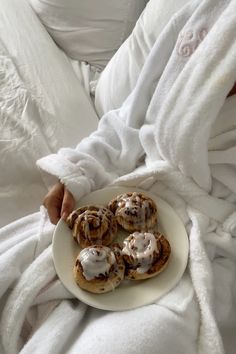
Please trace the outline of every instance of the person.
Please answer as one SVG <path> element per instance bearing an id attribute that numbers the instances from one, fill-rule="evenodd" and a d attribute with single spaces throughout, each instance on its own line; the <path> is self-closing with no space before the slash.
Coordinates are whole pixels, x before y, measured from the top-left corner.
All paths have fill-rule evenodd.
<path id="1" fill-rule="evenodd" d="M 57 224 L 60 219 L 61 218 L 65 220 L 67 219 L 68 215 L 72 212 L 75 207 L 75 199 L 70 191 L 66 188 L 64 184 L 59 181 L 54 184 L 44 198 L 43 204 L 47 210 L 50 220 L 53 224 Z M 234 85 L 226 97 L 230 97 L 236 94 L 236 81 Z"/>
<path id="2" fill-rule="evenodd" d="M 44 204 L 53 223 L 57 223 L 61 216 L 64 220 L 80 198 L 94 190 L 104 187 L 118 178 L 131 174 L 132 183 L 136 185 L 139 176 L 149 177 L 153 193 L 162 194 L 178 213 L 186 227 L 190 248 L 188 268 L 180 282 L 160 301 L 133 311 L 114 313 L 99 313 L 98 320 L 91 323 L 79 337 L 78 344 L 83 352 L 89 353 L 95 349 L 100 352 L 110 352 L 107 342 L 112 343 L 115 352 L 156 353 L 223 353 L 223 346 L 218 327 L 233 311 L 229 300 L 232 283 L 228 276 L 234 274 L 235 253 L 231 241 L 235 226 L 235 176 L 229 167 L 235 167 L 235 155 L 231 146 L 235 147 L 235 118 L 229 110 L 225 112 L 223 107 L 228 107 L 233 97 L 225 98 L 235 92 L 232 88 L 236 76 L 235 65 L 235 1 L 208 0 L 203 2 L 191 1 L 166 25 L 146 59 L 134 88 L 119 108 L 109 111 L 103 115 L 95 132 L 81 141 L 75 149 L 63 148 L 59 152 L 40 159 L 37 163 L 42 170 L 57 177 L 57 181 L 44 198 Z M 84 345 L 91 343 L 90 350 L 84 351 Z M 109 318 L 114 320 L 111 326 Z"/>
<path id="3" fill-rule="evenodd" d="M 100 114 L 104 114 L 104 112 L 121 106 L 124 101 L 134 88 L 147 57 L 153 46 L 155 41 L 159 36 L 162 30 L 174 14 L 187 4 L 188 1 L 183 0 L 179 0 L 170 4 L 167 12 L 165 0 L 157 3 L 154 1 L 149 1 L 144 11 L 138 20 L 131 36 L 123 44 L 120 51 L 119 49 L 108 65 L 106 69 L 98 83 L 98 88 L 95 99 L 97 109 Z M 57 224 L 60 218 L 65 220 L 75 206 L 75 199 L 73 195 L 65 185 L 58 180 L 50 189 L 43 199 L 43 204 L 47 210 L 50 219 L 53 224 Z M 116 89 L 120 93 L 112 96 L 110 88 L 111 81 L 116 81 L 117 69 L 113 73 L 113 69 L 118 64 L 124 66 L 124 69 L 121 73 L 119 69 L 119 82 L 116 82 Z M 133 46 L 137 46 L 136 50 L 140 55 L 136 57 L 130 58 L 134 50 Z M 104 93 L 111 96 L 103 100 Z M 128 72 L 125 68 L 126 66 L 130 68 Z M 142 40 L 145 44 L 141 47 Z M 104 105 L 101 107 L 101 100 Z"/>
<path id="4" fill-rule="evenodd" d="M 50 219 L 53 224 L 57 224 L 60 218 L 66 220 L 67 217 L 75 207 L 75 199 L 73 195 L 67 187 L 63 183 L 58 180 L 55 184 L 49 191 L 44 198 L 43 204 L 47 210 Z M 227 98 L 232 96 L 236 94 L 236 82 L 228 93 Z"/>
<path id="5" fill-rule="evenodd" d="M 96 131 L 82 141 L 75 149 L 65 148 L 54 154 L 39 161 L 39 167 L 58 178 L 57 182 L 44 198 L 44 205 L 47 209 L 51 221 L 56 224 L 61 216 L 64 220 L 75 205 L 75 201 L 91 191 L 105 186 L 121 176 L 133 174 L 127 185 L 136 185 L 143 171 L 149 171 L 145 177 L 151 176 L 150 183 L 153 192 L 163 196 L 175 208 L 184 223 L 188 232 L 190 248 L 188 272 L 191 276 L 181 289 L 185 276 L 172 291 L 168 303 L 168 294 L 158 305 L 168 312 L 153 319 L 157 326 L 149 336 L 156 339 L 156 346 L 149 347 L 146 338 L 130 352 L 171 353 L 223 353 L 223 343 L 218 328 L 224 322 L 231 321 L 231 313 L 235 313 L 231 304 L 225 309 L 225 305 L 232 292 L 233 282 L 227 276 L 233 277 L 235 266 L 235 254 L 231 241 L 235 232 L 235 152 L 235 116 L 230 109 L 236 105 L 235 96 L 236 89 L 235 80 L 235 42 L 233 29 L 225 31 L 230 17 L 234 13 L 230 7 L 224 11 L 221 7 L 222 2 L 209 0 L 200 2 L 191 1 L 167 26 L 154 45 L 145 62 L 135 87 L 120 108 L 109 111 L 103 116 Z M 125 345 L 140 343 L 138 337 L 128 336 L 124 332 L 118 336 Z M 219 16 L 227 20 L 214 26 Z M 180 308 L 183 303 L 184 308 L 179 318 Z M 227 32 L 227 41 L 222 36 Z M 121 345 L 116 352 L 122 352 Z M 235 1 L 231 1 L 231 5 L 235 7 Z M 94 344 L 99 342 L 93 337 Z M 221 288 L 228 289 L 222 293 Z M 120 312 L 115 319 L 119 320 Z M 226 8 L 229 2 L 224 2 Z M 209 10 L 215 17 L 209 15 Z M 167 335 L 171 332 L 171 338 Z"/>

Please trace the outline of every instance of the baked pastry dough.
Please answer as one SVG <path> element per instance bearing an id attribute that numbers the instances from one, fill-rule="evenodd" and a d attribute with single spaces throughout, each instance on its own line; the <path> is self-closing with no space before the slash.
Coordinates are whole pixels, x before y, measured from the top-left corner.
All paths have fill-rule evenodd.
<path id="1" fill-rule="evenodd" d="M 163 271 L 167 264 L 171 253 L 171 248 L 169 243 L 167 239 L 161 234 L 157 232 L 153 233 L 147 232 L 135 232 L 131 234 L 124 240 L 123 245 L 122 253 L 126 268 L 125 274 L 126 278 L 136 280 L 140 280 L 150 278 L 158 274 Z"/>
<path id="2" fill-rule="evenodd" d="M 125 268 L 122 256 L 120 247 L 117 245 L 115 245 L 111 248 L 104 246 L 99 245 L 95 245 L 82 249 L 77 258 L 73 270 L 73 272 L 76 283 L 83 289 L 90 292 L 95 293 L 105 293 L 114 290 L 120 283 L 123 280 Z"/>
<path id="3" fill-rule="evenodd" d="M 119 195 L 113 199 L 109 202 L 108 207 L 114 214 L 118 223 L 126 230 L 130 232 L 139 231 L 147 231 L 153 229 L 157 222 L 157 208 L 155 202 L 149 197 L 141 193 L 134 192 L 130 192 Z"/>
<path id="4" fill-rule="evenodd" d="M 72 229 L 72 234 L 76 242 L 83 248 L 94 244 L 107 246 L 112 242 L 117 232 L 117 223 L 115 218 L 112 212 L 108 209 L 103 206 L 97 205 L 87 205 L 79 208 L 75 210 L 68 216 L 67 221 L 68 226 Z"/>

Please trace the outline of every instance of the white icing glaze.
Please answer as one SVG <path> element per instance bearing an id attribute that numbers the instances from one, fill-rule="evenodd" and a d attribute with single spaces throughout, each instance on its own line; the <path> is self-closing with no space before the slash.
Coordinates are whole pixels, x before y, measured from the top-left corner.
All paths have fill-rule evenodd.
<path id="1" fill-rule="evenodd" d="M 151 266 L 153 262 L 154 257 L 154 253 L 159 254 L 159 250 L 157 246 L 157 241 L 153 233 L 144 232 L 146 233 L 135 232 L 129 236 L 124 242 L 124 246 L 122 252 L 125 255 L 130 256 L 134 260 L 134 264 L 138 264 L 137 271 L 139 273 L 145 273 Z"/>
<path id="2" fill-rule="evenodd" d="M 109 272 L 111 267 L 116 261 L 116 259 L 114 253 L 109 248 L 104 246 L 105 247 L 99 248 L 92 247 L 86 248 L 84 248 L 80 253 L 78 257 L 79 260 L 83 269 L 83 274 L 84 276 L 87 280 L 91 280 L 97 277 L 101 274 L 106 276 Z"/>
<path id="3" fill-rule="evenodd" d="M 128 216 L 126 212 L 129 210 L 131 211 L 132 218 L 134 218 L 134 216 L 132 213 L 132 209 L 136 211 L 137 215 L 136 217 L 140 222 L 145 221 L 147 215 L 146 214 L 147 209 L 150 207 L 149 202 L 149 201 L 142 198 L 135 192 L 130 196 L 127 194 L 123 194 L 120 198 L 120 199 L 118 203 L 119 212 L 118 210 L 119 215 L 125 218 L 129 217 Z"/>
<path id="4" fill-rule="evenodd" d="M 99 226 L 103 224 L 104 226 L 105 220 L 110 216 L 106 214 L 111 212 L 107 210 L 106 209 L 102 207 L 100 208 L 91 210 L 91 209 L 84 210 L 81 214 L 79 214 L 74 223 L 73 232 L 73 236 L 77 238 L 78 243 L 80 243 L 80 235 L 79 228 L 81 227 L 81 223 L 83 220 L 83 230 L 85 238 L 90 241 L 91 237 L 90 233 L 91 233 L 89 225 L 89 221 L 93 220 L 93 227 L 95 228 L 99 228 Z M 109 222 L 109 220 L 106 221 Z"/>

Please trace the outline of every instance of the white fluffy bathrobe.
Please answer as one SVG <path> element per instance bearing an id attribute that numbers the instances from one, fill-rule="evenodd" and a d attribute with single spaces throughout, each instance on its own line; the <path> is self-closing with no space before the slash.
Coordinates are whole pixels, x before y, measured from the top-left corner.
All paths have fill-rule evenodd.
<path id="1" fill-rule="evenodd" d="M 72 307 L 64 298 L 71 298 L 58 283 L 51 286 L 51 292 L 47 289 L 43 298 L 45 283 L 50 282 L 55 274 L 51 267 L 51 230 L 49 226 L 43 230 L 45 237 L 40 236 L 41 243 L 34 255 L 36 260 L 26 269 L 5 305 L 2 318 L 3 345 L 7 354 L 13 354 L 25 343 L 21 353 L 55 353 L 55 348 L 70 353 L 92 353 L 115 353 L 189 353 L 216 354 L 225 352 L 218 326 L 222 327 L 231 321 L 236 314 L 232 312 L 236 253 L 236 119 L 230 108 L 235 97 L 225 99 L 236 79 L 236 0 L 207 0 L 203 1 L 190 1 L 166 26 L 153 47 L 145 63 L 135 88 L 120 109 L 108 112 L 102 117 L 97 131 L 80 143 L 75 149 L 63 148 L 58 153 L 41 158 L 37 163 L 42 170 L 59 178 L 78 199 L 91 191 L 112 183 L 129 186 L 139 186 L 159 195 L 171 204 L 182 218 L 188 232 L 190 243 L 190 252 L 188 270 L 176 288 L 157 303 L 140 309 L 119 313 L 104 312 L 87 308 L 87 321 L 81 322 L 86 310 L 83 304 Z M 13 331 L 16 318 L 21 312 L 19 308 L 24 308 L 21 325 L 31 304 L 38 305 L 43 314 L 35 327 L 31 324 L 33 330 L 28 340 L 18 341 L 22 328 Z M 23 306 L 23 285 L 38 268 L 52 270 L 45 282 L 35 279 L 35 292 L 25 297 L 27 305 Z M 73 345 L 67 348 L 69 336 L 73 336 Z M 51 314 L 46 318 L 42 302 Z M 56 308 L 51 300 L 60 298 Z M 41 288 L 42 294 L 35 298 Z M 7 229 L 13 233 L 17 230 Z"/>

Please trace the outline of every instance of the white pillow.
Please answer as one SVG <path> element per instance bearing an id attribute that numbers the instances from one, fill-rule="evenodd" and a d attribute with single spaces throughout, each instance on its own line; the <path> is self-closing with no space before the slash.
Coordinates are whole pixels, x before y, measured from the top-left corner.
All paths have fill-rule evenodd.
<path id="1" fill-rule="evenodd" d="M 143 65 L 154 43 L 167 23 L 175 13 L 183 7 L 189 0 L 150 0 L 138 20 L 131 34 L 118 50 L 110 61 L 107 66 L 101 74 L 95 92 L 95 104 L 98 115 L 101 116 L 106 112 L 110 110 L 115 109 L 121 106 L 125 99 L 133 89 L 135 85 Z"/>
<path id="2" fill-rule="evenodd" d="M 131 32 L 139 16 L 148 1 L 146 0 L 54 0 L 29 0 L 33 8 L 41 20 L 56 43 L 72 58 L 78 60 L 85 61 L 99 69 L 103 69 L 118 48 Z"/>

